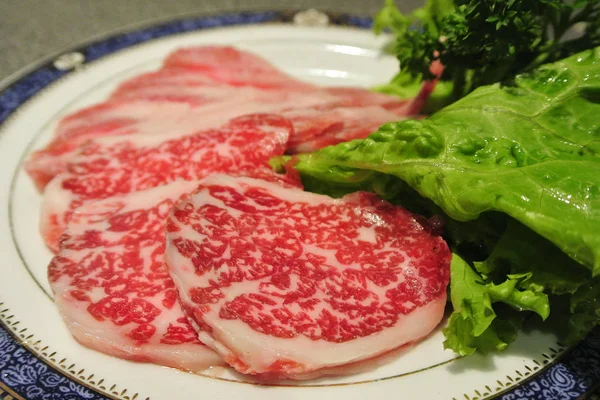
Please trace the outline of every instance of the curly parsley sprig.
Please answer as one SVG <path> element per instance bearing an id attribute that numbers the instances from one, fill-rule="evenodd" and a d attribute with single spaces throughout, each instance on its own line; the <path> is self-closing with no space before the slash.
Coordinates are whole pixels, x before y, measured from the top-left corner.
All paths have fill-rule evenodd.
<path id="1" fill-rule="evenodd" d="M 479 86 L 510 79 L 519 73 L 526 72 L 542 64 L 555 61 L 586 49 L 600 45 L 600 0 L 575 0 L 571 1 L 553 0 L 427 0 L 425 6 L 408 15 L 402 14 L 392 0 L 386 0 L 385 6 L 375 19 L 374 27 L 376 34 L 388 28 L 397 36 L 395 51 L 401 66 L 401 72 L 390 85 L 380 88 L 383 92 L 407 94 L 396 85 L 409 83 L 416 88 L 416 82 L 434 77 L 428 69 L 433 61 L 438 60 L 445 66 L 442 81 L 448 84 L 439 86 L 444 93 L 442 102 L 438 97 L 434 106 L 429 108 L 429 113 L 464 96 Z M 573 28 L 579 24 L 583 28 L 573 36 Z"/>

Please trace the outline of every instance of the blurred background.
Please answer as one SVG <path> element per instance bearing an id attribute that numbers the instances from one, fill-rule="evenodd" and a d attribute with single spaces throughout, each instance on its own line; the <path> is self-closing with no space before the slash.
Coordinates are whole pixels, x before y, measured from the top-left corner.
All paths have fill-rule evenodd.
<path id="1" fill-rule="evenodd" d="M 194 15 L 211 14 L 245 10 L 299 10 L 311 8 L 327 11 L 350 13 L 361 16 L 373 16 L 381 7 L 385 0 L 179 0 L 175 1 L 165 0 L 59 0 L 53 1 L 31 0 L 2 0 L 0 6 L 0 81 L 38 59 L 115 30 L 133 28 L 135 24 L 148 24 L 154 20 L 182 17 L 188 14 Z M 397 0 L 400 11 L 408 11 L 422 4 L 424 0 Z"/>

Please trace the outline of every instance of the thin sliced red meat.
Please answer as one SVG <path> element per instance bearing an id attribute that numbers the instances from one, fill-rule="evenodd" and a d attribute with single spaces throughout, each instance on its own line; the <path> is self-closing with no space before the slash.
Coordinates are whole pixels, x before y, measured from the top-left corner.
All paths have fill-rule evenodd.
<path id="1" fill-rule="evenodd" d="M 109 136 L 120 136 L 137 133 L 146 126 L 158 131 L 160 126 L 153 116 L 160 115 L 166 115 L 175 120 L 184 118 L 190 113 L 191 105 L 185 102 L 163 101 L 146 100 L 120 101 L 107 102 L 80 110 L 68 116 L 59 122 L 54 137 L 46 147 L 31 154 L 24 167 L 36 184 L 37 188 L 41 191 L 52 178 L 65 170 L 65 167 L 80 145 L 94 138 Z"/>
<path id="2" fill-rule="evenodd" d="M 176 289 L 163 263 L 165 244 L 164 228 L 167 215 L 176 199 L 196 188 L 197 183 L 178 181 L 168 185 L 90 203 L 80 208 L 71 220 L 60 252 L 50 263 L 48 273 L 56 304 L 68 328 L 77 340 L 86 346 L 107 354 L 136 361 L 149 362 L 199 373 L 210 366 L 222 364 L 220 357 L 198 341 L 196 333 L 189 324 L 178 302 Z"/>
<path id="3" fill-rule="evenodd" d="M 214 175 L 201 181 L 197 191 L 176 205 L 168 218 L 165 262 L 177 286 L 183 307 L 198 331 L 200 340 L 222 355 L 224 360 L 240 372 L 268 377 L 300 379 L 326 373 L 334 367 L 372 358 L 424 337 L 438 325 L 443 315 L 449 274 L 450 251 L 441 237 L 432 235 L 408 212 L 367 193 L 356 193 L 337 200 L 329 197 L 250 178 Z"/>
<path id="4" fill-rule="evenodd" d="M 168 56 L 164 63 L 164 69 L 183 68 L 203 75 L 222 83 L 235 86 L 252 86 L 265 89 L 310 90 L 315 90 L 315 86 L 299 81 L 281 72 L 265 60 L 248 52 L 242 51 L 233 47 L 223 46 L 205 46 L 201 47 L 193 47 L 180 49 Z"/>
<path id="5" fill-rule="evenodd" d="M 319 88 L 296 80 L 279 71 L 266 61 L 252 54 L 229 47 L 208 46 L 180 49 L 168 56 L 161 70 L 135 77 L 123 83 L 107 102 L 71 114 L 60 122 L 52 140 L 46 147 L 33 153 L 26 163 L 25 168 L 41 191 L 52 178 L 65 170 L 67 164 L 81 145 L 94 138 L 106 136 L 141 135 L 171 135 L 175 138 L 191 134 L 199 130 L 218 126 L 235 117 L 251 113 L 269 113 L 293 110 L 319 111 L 318 120 L 331 125 L 334 117 L 336 126 L 344 125 L 341 131 L 324 127 L 311 130 L 321 135 L 301 150 L 315 150 L 319 144 L 331 144 L 351 138 L 364 137 L 373 130 L 373 121 L 388 122 L 401 117 L 418 113 L 427 91 L 415 101 L 407 101 L 357 88 Z M 384 119 L 381 110 L 358 126 L 356 116 L 354 122 L 342 121 L 333 109 L 341 107 L 369 107 L 378 106 L 390 112 Z M 307 133 L 297 128 L 298 138 L 295 143 L 307 140 Z M 331 133 L 331 139 L 326 139 L 323 133 Z M 299 151 L 293 146 L 290 151 Z"/>
<path id="6" fill-rule="evenodd" d="M 338 107 L 330 110 L 300 109 L 283 112 L 282 115 L 291 120 L 294 125 L 294 132 L 288 144 L 287 152 L 291 154 L 315 151 L 324 147 L 355 139 L 361 139 L 376 131 L 380 126 L 387 123 L 405 118 L 380 106 L 364 106 L 360 107 Z"/>
<path id="7" fill-rule="evenodd" d="M 136 94 L 147 89 L 154 89 L 178 87 L 191 87 L 215 85 L 215 81 L 209 77 L 184 69 L 173 68 L 171 69 L 163 69 L 135 76 L 120 84 L 110 98 L 137 97 Z"/>
<path id="8" fill-rule="evenodd" d="M 206 98 L 194 106 L 193 101 L 178 101 L 155 98 L 115 100 L 83 110 L 67 118 L 60 123 L 55 137 L 47 147 L 32 154 L 25 164 L 25 168 L 41 191 L 56 174 L 66 170 L 66 165 L 76 153 L 78 147 L 92 139 L 105 136 L 122 136 L 131 135 L 180 137 L 192 134 L 199 130 L 217 127 L 233 118 L 250 113 L 270 113 L 288 108 L 321 106 L 336 101 L 333 96 L 326 97 L 321 93 L 304 93 L 296 97 L 292 92 L 276 91 L 267 92 L 251 88 L 220 87 L 211 87 L 207 96 L 215 96 L 220 99 L 212 101 Z"/>
<path id="9" fill-rule="evenodd" d="M 357 133 L 364 133 L 363 137 L 373 131 L 373 120 L 383 123 L 402 118 L 396 114 L 380 109 L 367 118 L 360 120 L 361 126 L 357 126 L 358 118 L 350 117 L 355 120 L 350 125 L 345 114 L 336 108 L 355 102 L 345 97 L 338 98 L 319 92 L 310 93 L 306 92 L 296 95 L 292 92 L 276 91 L 266 92 L 250 88 L 235 89 L 211 86 L 210 91 L 203 89 L 204 100 L 194 99 L 195 95 L 185 90 L 178 92 L 179 101 L 156 97 L 115 100 L 83 110 L 63 120 L 59 125 L 55 138 L 47 147 L 32 154 L 26 163 L 25 168 L 41 191 L 56 174 L 66 171 L 66 166 L 77 153 L 79 147 L 92 139 L 109 136 L 155 136 L 177 138 L 195 133 L 201 129 L 216 127 L 237 116 L 249 113 L 260 113 L 283 112 L 287 110 L 299 110 L 298 114 L 290 113 L 290 118 L 294 124 L 298 139 L 294 139 L 295 143 L 308 140 L 311 132 L 322 134 L 328 132 L 327 128 L 335 122 L 342 129 L 335 131 L 337 138 L 332 137 L 328 144 L 362 136 Z M 315 114 L 315 122 L 307 121 L 306 116 Z M 366 111 L 357 109 L 357 115 L 364 115 Z M 213 95 L 217 96 L 222 95 L 221 99 L 208 99 Z M 302 151 L 309 149 L 308 143 Z M 290 151 L 297 151 L 294 147 Z"/>
<path id="10" fill-rule="evenodd" d="M 400 99 L 396 97 L 380 93 L 374 92 L 364 88 L 350 87 L 332 87 L 323 89 L 328 93 L 344 100 L 342 104 L 345 107 L 380 106 L 399 115 L 404 115 L 404 109 L 409 102 L 410 104 L 410 99 Z"/>
<path id="11" fill-rule="evenodd" d="M 237 118 L 220 128 L 207 130 L 177 139 L 167 137 L 134 135 L 127 141 L 96 140 L 81 148 L 78 155 L 68 166 L 68 170 L 55 178 L 46 188 L 42 205 L 41 231 L 47 245 L 54 252 L 58 251 L 59 240 L 74 210 L 87 202 L 105 198 L 118 194 L 128 193 L 166 184 L 175 180 L 196 180 L 217 172 L 235 173 L 241 171 L 249 171 L 255 173 L 260 170 L 277 178 L 268 165 L 268 159 L 284 153 L 292 127 L 289 121 L 276 115 L 254 114 Z"/>

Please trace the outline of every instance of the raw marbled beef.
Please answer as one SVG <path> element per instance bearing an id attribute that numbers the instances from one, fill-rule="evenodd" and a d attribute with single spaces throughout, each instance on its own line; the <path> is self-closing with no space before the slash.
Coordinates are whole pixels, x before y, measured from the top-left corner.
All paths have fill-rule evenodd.
<path id="1" fill-rule="evenodd" d="M 78 210 L 71 219 L 60 251 L 49 266 L 48 275 L 57 306 L 70 331 L 79 342 L 98 351 L 122 358 L 174 367 L 198 373 L 210 366 L 222 364 L 220 357 L 198 341 L 196 333 L 189 324 L 178 302 L 176 289 L 163 263 L 165 244 L 164 228 L 167 216 L 176 199 L 196 188 L 197 182 L 178 181 L 164 186 L 89 203 Z"/>
<path id="2" fill-rule="evenodd" d="M 203 100 L 194 105 L 195 99 L 179 101 L 156 98 L 143 98 L 115 100 L 85 109 L 65 118 L 59 123 L 54 139 L 44 149 L 34 152 L 27 161 L 25 168 L 40 190 L 56 175 L 66 170 L 66 166 L 77 153 L 78 147 L 93 139 L 109 136 L 115 137 L 136 136 L 155 136 L 175 138 L 193 134 L 204 129 L 215 128 L 238 116 L 254 113 L 267 113 L 284 108 L 303 107 L 313 107 L 335 101 L 333 96 L 325 97 L 321 94 L 306 93 L 301 96 L 292 96 L 291 92 L 275 91 L 271 93 L 252 88 L 212 87 L 212 95 L 218 96 L 216 92 L 221 91 L 223 95 L 219 100 L 211 101 Z"/>
<path id="3" fill-rule="evenodd" d="M 264 174 L 273 174 L 268 164 L 269 158 L 283 154 L 292 128 L 289 121 L 279 116 L 264 114 L 255 114 L 237 118 L 220 128 L 207 130 L 173 140 L 168 136 L 131 136 L 129 140 L 100 139 L 83 146 L 76 157 L 68 165 L 68 171 L 57 175 L 46 188 L 42 205 L 41 232 L 48 247 L 57 253 L 59 246 L 59 240 L 73 211 L 87 202 L 167 184 L 175 180 L 197 180 L 216 172 L 236 173 L 244 170 L 256 174 L 258 170 L 264 170 Z"/>
<path id="4" fill-rule="evenodd" d="M 296 91 L 315 90 L 315 86 L 299 81 L 282 73 L 264 60 L 252 54 L 227 46 L 198 46 L 179 49 L 168 55 L 160 70 L 143 74 L 129 79 L 121 84 L 113 94 L 112 98 L 143 96 L 150 94 L 152 89 L 159 93 L 161 89 L 207 86 L 215 86 L 252 87 L 270 90 L 274 89 L 278 90 L 283 89 Z"/>
<path id="5" fill-rule="evenodd" d="M 326 373 L 329 368 L 367 360 L 424 337 L 438 325 L 443 315 L 449 274 L 450 251 L 442 238 L 431 234 L 404 209 L 395 207 L 371 194 L 355 193 L 338 200 L 255 179 L 213 175 L 201 181 L 197 192 L 176 205 L 168 219 L 165 261 L 178 290 L 184 310 L 192 319 L 202 341 L 223 356 L 224 360 L 240 372 L 270 377 L 300 379 Z"/>
<path id="6" fill-rule="evenodd" d="M 301 82 L 285 75 L 257 56 L 228 47 L 209 47 L 183 48 L 170 55 L 161 70 L 140 75 L 122 83 L 107 102 L 78 111 L 61 120 L 50 143 L 44 148 L 32 154 L 25 167 L 40 191 L 55 176 L 65 170 L 67 164 L 76 153 L 79 146 L 94 138 L 109 136 L 138 135 L 172 135 L 173 138 L 191 134 L 199 130 L 216 127 L 237 116 L 253 113 L 268 113 L 296 110 L 318 111 L 320 121 L 336 119 L 335 124 L 343 127 L 341 131 L 335 130 L 327 144 L 337 143 L 344 138 L 354 138 L 360 132 L 363 136 L 371 132 L 375 121 L 388 122 L 418 112 L 413 101 L 407 101 L 357 88 L 321 88 Z M 339 107 L 380 107 L 374 116 L 359 127 L 354 126 L 359 119 L 355 118 L 347 135 L 344 121 L 339 120 L 341 114 L 335 109 Z M 306 132 L 298 130 L 299 138 L 306 139 Z M 305 144 L 302 151 L 316 149 Z M 321 133 L 330 131 L 320 129 Z M 322 140 L 311 142 L 319 144 Z"/>
<path id="7" fill-rule="evenodd" d="M 163 69 L 167 70 L 174 69 L 184 69 L 204 76 L 214 81 L 234 86 L 251 86 L 266 89 L 281 89 L 299 91 L 317 89 L 313 85 L 297 80 L 285 74 L 277 69 L 267 61 L 253 54 L 228 46 L 204 46 L 184 48 L 175 51 L 166 58 Z"/>
<path id="8" fill-rule="evenodd" d="M 336 107 L 329 110 L 309 109 L 300 109 L 285 111 L 280 114 L 292 121 L 295 130 L 288 143 L 287 152 L 292 154 L 315 151 L 324 147 L 355 139 L 361 139 L 376 131 L 383 124 L 405 118 L 380 106 L 364 106 L 360 107 Z"/>

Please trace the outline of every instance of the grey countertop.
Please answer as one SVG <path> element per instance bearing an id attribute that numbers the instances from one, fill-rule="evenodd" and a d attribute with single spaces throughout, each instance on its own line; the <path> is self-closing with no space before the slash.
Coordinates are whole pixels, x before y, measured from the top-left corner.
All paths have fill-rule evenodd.
<path id="1" fill-rule="evenodd" d="M 290 10 L 314 8 L 326 11 L 343 12 L 359 15 L 374 15 L 383 3 L 383 0 L 0 0 L 0 81 L 46 55 L 52 54 L 98 36 L 102 36 L 113 31 L 135 26 L 137 24 L 148 24 L 155 20 L 181 17 L 187 14 L 211 14 L 240 10 Z M 409 10 L 422 3 L 424 0 L 402 0 L 397 2 L 402 10 Z"/>

